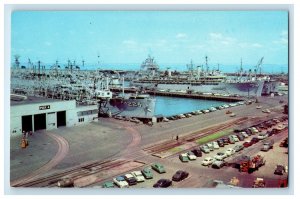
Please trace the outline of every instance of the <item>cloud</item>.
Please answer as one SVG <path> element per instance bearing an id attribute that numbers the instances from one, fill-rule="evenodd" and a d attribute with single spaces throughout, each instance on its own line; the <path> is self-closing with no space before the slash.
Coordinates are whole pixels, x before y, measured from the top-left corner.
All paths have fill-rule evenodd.
<path id="1" fill-rule="evenodd" d="M 224 45 L 228 45 L 232 44 L 237 40 L 231 37 L 225 36 L 221 33 L 211 32 L 213 33 L 209 33 L 210 42 L 212 43 L 216 43 L 219 44 L 219 43 Z"/>
<path id="2" fill-rule="evenodd" d="M 283 30 L 279 35 L 280 38 L 276 40 L 273 40 L 272 43 L 279 45 L 281 45 L 286 46 L 288 43 L 288 31 Z"/>
<path id="3" fill-rule="evenodd" d="M 137 42 L 133 40 L 125 40 L 121 42 L 123 43 L 122 44 L 129 46 L 132 46 L 137 44 Z"/>
<path id="4" fill-rule="evenodd" d="M 187 38 L 187 35 L 184 33 L 178 33 L 176 36 L 177 39 L 183 39 Z"/>

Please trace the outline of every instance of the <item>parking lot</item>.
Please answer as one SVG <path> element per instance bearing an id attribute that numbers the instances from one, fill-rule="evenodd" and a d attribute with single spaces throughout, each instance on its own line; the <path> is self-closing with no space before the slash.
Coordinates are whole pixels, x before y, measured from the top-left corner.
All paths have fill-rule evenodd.
<path id="1" fill-rule="evenodd" d="M 288 128 L 287 120 L 277 123 L 273 122 L 273 126 L 268 124 L 269 128 L 265 125 L 264 129 L 259 129 L 259 132 L 255 133 L 241 141 L 236 142 L 233 144 L 228 144 L 223 147 L 219 147 L 219 149 L 215 149 L 206 154 L 202 152 L 202 156 L 195 159 L 197 160 L 190 160 L 186 162 L 182 162 L 179 158 L 179 155 L 188 151 L 183 151 L 162 159 L 152 157 L 166 168 L 166 173 L 160 174 L 152 170 L 153 175 L 153 179 L 147 179 L 143 182 L 140 182 L 135 185 L 130 186 L 130 188 L 152 188 L 155 183 L 160 179 L 171 179 L 177 170 L 186 170 L 190 175 L 182 181 L 178 182 L 173 181 L 171 187 L 181 187 L 185 188 L 198 187 L 211 187 L 212 181 L 217 180 L 223 181 L 226 185 L 234 177 L 238 178 L 239 182 L 237 186 L 246 187 L 252 187 L 253 180 L 257 177 L 264 178 L 266 182 L 266 187 L 278 187 L 281 181 L 282 180 L 287 179 L 288 174 L 284 171 L 282 175 L 275 175 L 274 172 L 277 165 L 283 165 L 284 167 L 288 166 L 288 161 L 287 148 L 281 147 L 279 146 L 281 141 L 288 136 L 287 126 Z M 238 151 L 223 160 L 228 164 L 219 169 L 212 168 L 211 165 L 207 166 L 202 165 L 203 160 L 208 157 L 214 158 L 218 152 L 224 152 L 229 149 L 233 149 L 236 145 L 243 145 L 244 142 L 250 141 L 261 133 L 265 133 L 277 128 L 283 129 L 279 133 L 271 135 L 272 136 L 263 139 L 251 146 L 247 147 L 240 151 Z M 265 164 L 252 173 L 243 172 L 239 172 L 239 169 L 232 167 L 231 163 L 236 163 L 240 156 L 245 155 L 252 157 L 258 155 L 258 154 L 262 156 L 266 162 Z M 271 149 L 266 152 L 261 151 L 264 142 L 265 142 L 270 140 L 274 141 L 273 149 Z M 151 165 L 145 165 L 139 169 L 146 167 L 151 167 Z M 112 180 L 113 179 L 108 179 L 105 181 Z M 101 185 L 100 182 L 97 186 Z"/>

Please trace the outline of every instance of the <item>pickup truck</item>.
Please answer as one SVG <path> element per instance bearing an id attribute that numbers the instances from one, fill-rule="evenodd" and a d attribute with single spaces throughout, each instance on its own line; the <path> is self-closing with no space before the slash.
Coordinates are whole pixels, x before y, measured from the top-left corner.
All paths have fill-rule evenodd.
<path id="1" fill-rule="evenodd" d="M 269 140 L 269 141 L 264 142 L 263 147 L 262 145 L 261 151 L 265 151 L 266 152 L 273 148 L 274 141 L 273 140 Z"/>

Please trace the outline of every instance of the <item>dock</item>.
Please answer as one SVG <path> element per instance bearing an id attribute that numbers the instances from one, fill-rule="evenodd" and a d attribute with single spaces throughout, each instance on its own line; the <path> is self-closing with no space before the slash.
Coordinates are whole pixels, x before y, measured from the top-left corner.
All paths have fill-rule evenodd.
<path id="1" fill-rule="evenodd" d="M 146 93 L 150 95 L 159 96 L 177 97 L 184 98 L 198 99 L 207 100 L 212 100 L 230 102 L 236 102 L 245 100 L 245 97 L 225 96 L 208 95 L 193 93 L 187 93 L 173 92 L 159 91 L 149 90 L 145 90 Z M 137 89 L 133 88 L 124 88 L 124 92 L 127 93 L 136 93 L 137 91 Z M 111 91 L 116 92 L 122 92 L 122 88 L 110 88 Z"/>

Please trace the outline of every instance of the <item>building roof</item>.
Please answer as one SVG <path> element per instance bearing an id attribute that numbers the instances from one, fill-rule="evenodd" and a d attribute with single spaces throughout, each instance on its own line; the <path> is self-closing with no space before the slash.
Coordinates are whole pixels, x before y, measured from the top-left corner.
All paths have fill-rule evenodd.
<path id="1" fill-rule="evenodd" d="M 45 98 L 41 97 L 27 96 L 27 100 L 24 96 L 24 98 L 21 98 L 21 96 L 12 96 L 11 94 L 10 104 L 11 106 L 22 105 L 32 104 L 39 103 L 45 103 L 62 102 L 66 102 L 68 101 L 64 101 L 57 99 Z M 72 100 L 70 101 L 74 101 L 76 100 Z"/>

